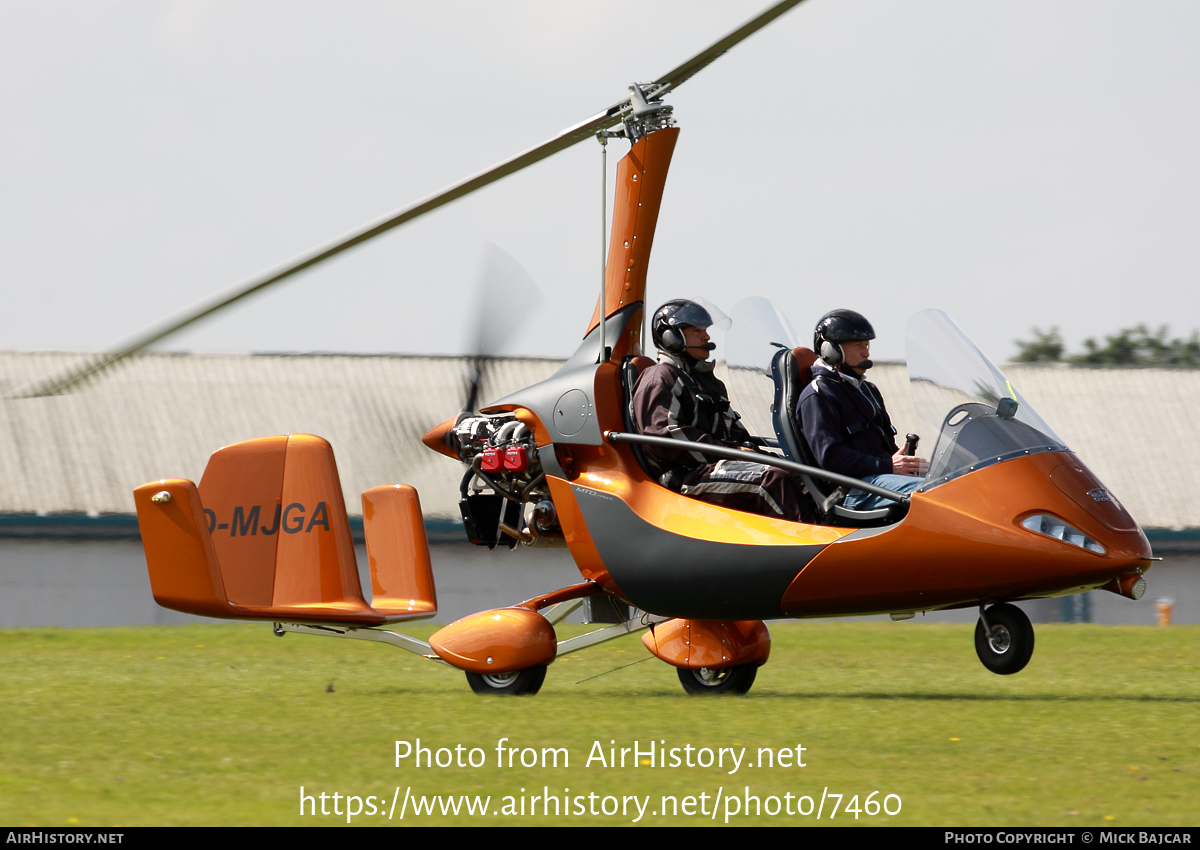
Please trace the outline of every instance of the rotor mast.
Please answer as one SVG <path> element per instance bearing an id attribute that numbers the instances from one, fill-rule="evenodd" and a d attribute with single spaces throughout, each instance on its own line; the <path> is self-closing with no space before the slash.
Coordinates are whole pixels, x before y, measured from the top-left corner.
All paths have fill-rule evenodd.
<path id="1" fill-rule="evenodd" d="M 672 107 L 654 95 L 647 99 L 644 92 L 654 84 L 632 84 L 630 88 L 632 109 L 623 122 L 623 134 L 631 143 L 631 149 L 618 163 L 614 193 L 612 225 L 606 266 L 603 305 L 598 302 L 586 331 L 590 334 L 599 324 L 601 310 L 605 319 L 632 303 L 644 300 L 648 264 L 668 170 L 679 133 L 672 114 Z M 612 349 L 612 355 L 619 360 L 641 346 L 641 321 L 630 321 L 620 338 L 606 342 Z"/>

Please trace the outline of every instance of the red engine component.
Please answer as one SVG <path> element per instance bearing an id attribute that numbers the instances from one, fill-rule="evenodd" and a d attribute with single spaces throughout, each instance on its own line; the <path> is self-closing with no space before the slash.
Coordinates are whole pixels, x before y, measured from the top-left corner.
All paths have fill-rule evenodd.
<path id="1" fill-rule="evenodd" d="M 505 464 L 505 454 L 499 447 L 486 447 L 482 453 L 481 470 L 488 473 L 499 471 Z"/>
<path id="2" fill-rule="evenodd" d="M 520 473 L 525 472 L 529 466 L 529 459 L 524 446 L 512 446 L 507 449 L 504 454 L 503 465 L 504 469 L 511 472 Z"/>

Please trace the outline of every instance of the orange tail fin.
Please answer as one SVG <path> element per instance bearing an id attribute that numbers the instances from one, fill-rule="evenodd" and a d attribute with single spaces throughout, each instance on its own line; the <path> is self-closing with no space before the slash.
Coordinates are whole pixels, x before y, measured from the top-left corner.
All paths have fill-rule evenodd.
<path id="1" fill-rule="evenodd" d="M 210 617 L 232 617 L 212 540 L 207 530 L 207 522 L 197 489 L 193 482 L 180 478 L 147 483 L 134 491 L 140 531 L 146 554 L 153 595 L 157 603 L 164 607 Z"/>
<path id="2" fill-rule="evenodd" d="M 428 546 L 417 490 L 408 485 L 387 485 L 370 489 L 362 494 L 364 526 L 372 581 L 372 607 L 381 613 L 390 614 L 412 613 L 433 616 L 437 610 L 436 593 L 433 580 Z"/>
<path id="3" fill-rule="evenodd" d="M 378 608 L 363 599 L 349 524 L 332 448 L 324 439 L 309 435 L 290 435 L 253 440 L 225 447 L 212 455 L 199 488 L 187 481 L 152 482 L 134 491 L 155 599 L 166 607 L 207 616 L 368 625 L 434 616 L 436 602 L 428 549 L 415 490 L 397 485 L 379 498 L 366 525 L 371 556 L 372 576 Z M 364 509 L 369 495 L 387 487 L 364 493 Z"/>

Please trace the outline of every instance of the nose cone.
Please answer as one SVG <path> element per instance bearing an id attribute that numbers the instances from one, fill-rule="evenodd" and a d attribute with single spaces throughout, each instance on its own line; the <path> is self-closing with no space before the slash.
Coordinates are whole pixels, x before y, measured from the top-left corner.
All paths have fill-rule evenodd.
<path id="1" fill-rule="evenodd" d="M 1092 530 L 1113 558 L 1124 559 L 1134 566 L 1152 556 L 1151 548 L 1140 527 L 1119 501 L 1077 457 L 1068 455 L 1069 461 L 1053 469 L 1050 474 L 1050 481 L 1085 514 L 1101 525 Z"/>
<path id="2" fill-rule="evenodd" d="M 428 447 L 458 461 L 459 457 L 453 445 L 452 432 L 458 417 L 454 417 L 432 428 L 423 435 L 422 442 Z"/>
<path id="3" fill-rule="evenodd" d="M 1081 508 L 1113 531 L 1135 533 L 1140 530 L 1136 523 L 1123 506 L 1081 462 L 1072 462 L 1056 467 L 1050 474 L 1051 481 Z"/>

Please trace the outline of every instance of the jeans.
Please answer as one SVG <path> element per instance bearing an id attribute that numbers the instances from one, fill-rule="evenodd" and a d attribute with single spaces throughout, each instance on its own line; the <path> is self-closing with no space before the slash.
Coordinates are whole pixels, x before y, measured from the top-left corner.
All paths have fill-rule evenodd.
<path id="1" fill-rule="evenodd" d="M 904 475 L 890 474 L 879 474 L 871 476 L 863 477 L 863 481 L 891 490 L 907 494 L 912 492 L 924 484 L 925 478 Z M 891 505 L 892 501 L 879 496 L 854 489 L 847 496 L 842 505 L 849 509 L 867 511 Z"/>

